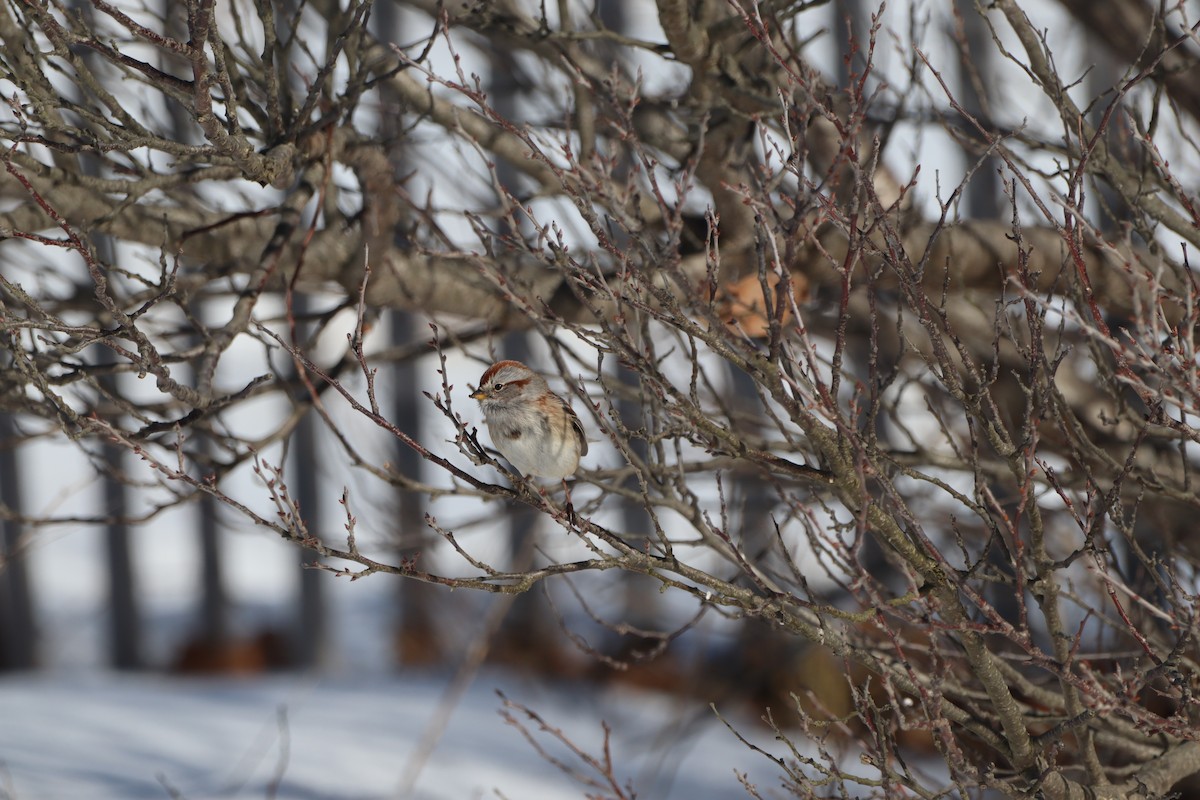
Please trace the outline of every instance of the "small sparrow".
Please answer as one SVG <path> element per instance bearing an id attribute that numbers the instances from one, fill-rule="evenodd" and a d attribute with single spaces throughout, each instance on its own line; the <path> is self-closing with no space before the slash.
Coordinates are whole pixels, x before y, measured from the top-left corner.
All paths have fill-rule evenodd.
<path id="1" fill-rule="evenodd" d="M 503 360 L 492 365 L 481 376 L 478 390 L 471 394 L 481 405 L 492 441 L 501 454 L 523 475 L 562 480 L 576 472 L 581 457 L 587 453 L 588 446 L 580 420 L 567 402 L 549 390 L 546 380 L 518 361 Z"/>

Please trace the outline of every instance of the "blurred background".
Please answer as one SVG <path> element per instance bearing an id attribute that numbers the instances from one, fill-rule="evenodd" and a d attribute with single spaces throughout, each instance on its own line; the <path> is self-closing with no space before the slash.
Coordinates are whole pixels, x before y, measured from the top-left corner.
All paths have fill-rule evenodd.
<path id="1" fill-rule="evenodd" d="M 524 705 L 588 747 L 603 747 L 601 719 L 623 721 L 627 776 L 649 797 L 746 797 L 735 771 L 756 761 L 710 710 L 710 703 L 768 750 L 773 736 L 760 719 L 767 710 L 785 727 L 801 694 L 836 715 L 852 710 L 843 664 L 762 622 L 727 618 L 683 597 L 660 593 L 657 581 L 618 571 L 574 576 L 514 597 L 461 592 L 382 574 L 351 580 L 343 568 L 276 536 L 206 494 L 182 505 L 139 477 L 137 459 L 120 444 L 69 441 L 44 421 L 0 412 L 0 721 L 0 797 L 292 796 L 296 797 L 485 796 L 494 786 L 514 797 L 562 797 L 570 784 L 504 786 L 560 771 L 526 745 L 504 712 L 545 736 Z M 417 555 L 452 572 L 458 555 L 426 522 L 430 519 L 487 563 L 527 564 L 539 549 L 561 559 L 588 552 L 545 518 L 522 507 L 457 497 L 443 474 L 325 390 L 314 408 L 287 352 L 266 334 L 238 338 L 220 362 L 215 381 L 229 387 L 268 373 L 289 389 L 256 396 L 221 418 L 227 435 L 249 439 L 292 418 L 287 436 L 265 440 L 255 456 L 220 478 L 225 495 L 265 518 L 276 512 L 266 484 L 285 481 L 311 532 L 338 541 L 351 523 L 362 547 L 392 564 Z M 455 459 L 456 426 L 430 402 L 448 383 L 465 426 L 482 428 L 482 416 L 466 395 L 488 363 L 503 356 L 548 369 L 552 361 L 545 333 L 492 334 L 485 325 L 431 328 L 428 315 L 390 309 L 371 316 L 363 365 L 346 348 L 359 318 L 345 295 L 296 292 L 292 300 L 302 330 L 290 331 L 283 295 L 267 292 L 254 310 L 263 330 L 298 343 L 357 397 L 366 392 L 369 366 L 384 417 L 435 452 Z M 971 114 L 998 104 L 1008 120 L 1039 128 L 1039 99 L 1006 94 L 1007 70 L 971 2 L 811 3 L 809 57 L 839 87 L 861 78 L 862 50 L 878 13 L 885 32 L 921 30 L 923 47 Z M 918 206 L 936 217 L 945 187 L 955 187 L 980 158 L 947 133 L 945 120 L 912 116 L 891 125 L 887 164 L 899 176 L 922 171 L 912 190 Z M 1060 68 L 1101 94 L 1124 68 L 1120 54 L 1080 25 L 1074 3 L 1028 3 L 1054 45 Z M 471 207 L 454 165 L 479 163 L 478 153 L 447 152 L 436 132 L 417 127 L 395 155 L 397 165 L 447 163 L 415 174 L 407 190 L 448 209 Z M 532 115 L 528 76 L 511 53 L 482 39 L 463 37 L 458 52 L 498 110 L 515 119 Z M 376 2 L 369 21 L 379 39 L 406 45 L 427 35 L 436 18 L 427 4 Z M 663 40 L 655 5 L 647 0 L 605 0 L 580 9 L 638 40 Z M 964 217 L 997 218 L 1008 209 L 994 167 L 984 163 L 967 186 L 958 212 Z M 726 488 L 735 529 L 766 528 L 760 485 L 734 477 Z M 908 46 L 882 34 L 868 87 L 910 82 Z M 16 283 L 62 280 L 18 243 L 6 242 L 5 276 Z M 753 385 L 715 360 L 708 365 L 718 393 L 758 414 Z M 100 758 L 76 775 L 52 754 L 59 741 L 67 753 L 147 748 L 141 759 Z M 373 478 L 361 464 L 386 464 L 434 491 L 401 491 Z M 647 527 L 640 504 L 607 505 L 604 522 L 624 531 Z M 680 67 L 646 58 L 641 67 L 647 94 L 672 84 Z M 585 469 L 619 467 L 617 451 L 594 439 Z M 300 33 L 318 37 L 326 8 L 297 6 Z M 439 233 L 468 242 L 472 226 L 453 213 L 439 222 Z M 152 248 L 138 253 L 125 246 L 107 257 L 158 269 Z M 112 375 L 113 393 L 137 396 L 140 377 Z M 222 319 L 238 296 L 233 286 L 207 312 Z M 550 753 L 570 759 L 571 748 L 551 734 Z M 436 43 L 434 60 L 449 72 L 451 54 Z M 515 188 L 522 178 L 499 166 L 499 181 Z M 490 767 L 473 772 L 471 753 L 486 753 Z M 205 726 L 212 713 L 225 715 L 234 727 Z M 400 117 L 385 106 L 375 122 L 383 127 Z M 229 743 L 189 757 L 188 745 Z M 582 344 L 563 333 L 554 343 L 569 350 Z M 957 50 L 964 44 L 975 59 L 967 70 Z M 172 14 L 137 3 L 130 13 Z M 72 13 L 93 13 L 91 4 L 67 4 Z M 503 483 L 498 471 L 462 463 Z M 507 707 L 495 686 L 519 704 Z"/>

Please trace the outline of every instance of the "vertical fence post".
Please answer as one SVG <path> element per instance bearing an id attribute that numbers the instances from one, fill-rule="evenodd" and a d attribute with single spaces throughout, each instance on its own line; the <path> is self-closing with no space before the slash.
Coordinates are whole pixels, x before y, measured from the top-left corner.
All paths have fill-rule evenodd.
<path id="1" fill-rule="evenodd" d="M 296 666 L 319 668 L 325 664 L 328 654 L 328 630 L 322 571 L 307 566 L 320 558 L 312 549 L 300 548 L 299 555 L 298 594 L 291 649 Z M 320 418 L 310 407 L 297 426 L 291 442 L 289 487 L 300 506 L 300 512 L 311 535 L 320 537 L 324 494 L 331 489 L 321 486 Z M 311 331 L 306 318 L 312 308 L 311 299 L 305 293 L 297 292 L 293 295 L 293 310 L 300 341 L 292 343 L 299 347 Z"/>
<path id="2" fill-rule="evenodd" d="M 37 660 L 36 629 L 31 589 L 24 550 L 24 528 L 19 519 L 23 509 L 17 447 L 17 431 L 14 419 L 11 415 L 0 413 L 0 507 L 4 512 L 0 517 L 0 628 L 0 670 L 33 669 Z"/>

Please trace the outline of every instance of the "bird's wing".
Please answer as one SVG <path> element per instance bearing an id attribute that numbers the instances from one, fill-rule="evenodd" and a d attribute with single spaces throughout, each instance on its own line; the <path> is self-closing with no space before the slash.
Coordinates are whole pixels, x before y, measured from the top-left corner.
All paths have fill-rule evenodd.
<path id="1" fill-rule="evenodd" d="M 588 444 L 582 423 L 576 413 L 568 402 L 560 398 L 567 413 L 572 426 L 580 443 L 580 453 L 581 457 L 587 454 L 588 450 Z"/>

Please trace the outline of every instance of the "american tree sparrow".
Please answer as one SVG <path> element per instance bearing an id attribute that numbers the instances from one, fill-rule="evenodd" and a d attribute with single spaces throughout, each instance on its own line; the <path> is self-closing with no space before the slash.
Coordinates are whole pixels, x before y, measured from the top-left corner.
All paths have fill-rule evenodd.
<path id="1" fill-rule="evenodd" d="M 520 362 L 504 359 L 490 366 L 480 378 L 479 389 L 470 395 L 480 403 L 493 444 L 506 459 L 524 475 L 553 479 L 563 479 L 576 473 L 581 456 L 587 454 L 588 446 L 580 420 L 567 402 L 550 390 L 545 379 Z"/>

